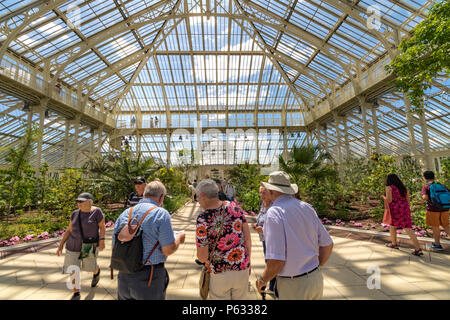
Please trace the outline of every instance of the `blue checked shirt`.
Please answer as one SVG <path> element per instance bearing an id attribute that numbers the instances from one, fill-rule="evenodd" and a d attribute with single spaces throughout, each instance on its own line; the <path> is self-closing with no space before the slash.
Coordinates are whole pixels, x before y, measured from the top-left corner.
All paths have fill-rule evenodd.
<path id="1" fill-rule="evenodd" d="M 165 262 L 167 258 L 162 252 L 161 247 L 162 247 L 172 244 L 175 240 L 171 222 L 170 214 L 163 208 L 159 207 L 151 211 L 146 217 L 141 225 L 141 227 L 143 234 L 143 253 L 142 262 L 144 263 L 147 257 L 158 240 L 160 243 L 151 256 L 149 260 L 154 265 Z M 145 213 L 145 212 L 158 204 L 155 201 L 143 198 L 133 209 L 132 216 L 139 221 Z M 120 232 L 121 229 L 128 223 L 129 211 L 131 209 L 126 209 L 118 218 L 115 224 L 114 231 L 114 235 Z M 114 246 L 115 235 L 112 239 L 112 245 Z"/>

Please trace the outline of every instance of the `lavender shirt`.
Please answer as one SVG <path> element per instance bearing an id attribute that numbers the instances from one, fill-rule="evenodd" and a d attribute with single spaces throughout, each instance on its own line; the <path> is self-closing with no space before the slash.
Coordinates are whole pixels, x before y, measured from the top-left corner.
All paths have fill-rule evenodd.
<path id="1" fill-rule="evenodd" d="M 281 276 L 293 276 L 308 272 L 315 268 L 319 265 L 319 247 L 329 246 L 333 243 L 330 236 L 318 217 L 311 205 L 288 195 L 281 195 L 272 204 L 268 211 L 263 228 L 266 246 L 266 259 L 279 260 L 286 261 L 279 274 Z"/>
<path id="2" fill-rule="evenodd" d="M 82 212 L 78 209 L 73 212 L 71 217 L 72 225 L 72 231 L 69 236 L 66 243 L 66 249 L 70 251 L 77 252 L 81 251 L 82 242 L 78 219 L 81 215 L 81 220 L 83 231 L 85 238 L 92 237 L 98 237 L 99 233 L 99 229 L 98 225 L 104 218 L 103 212 L 100 208 L 96 208 L 90 212 Z"/>

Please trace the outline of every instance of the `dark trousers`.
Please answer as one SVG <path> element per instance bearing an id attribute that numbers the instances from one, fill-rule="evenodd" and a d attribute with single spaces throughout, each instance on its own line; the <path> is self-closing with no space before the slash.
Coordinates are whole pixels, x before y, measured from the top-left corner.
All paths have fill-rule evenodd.
<path id="1" fill-rule="evenodd" d="M 155 265 L 153 269 L 153 275 L 150 288 L 148 285 L 151 271 L 151 266 L 146 266 L 142 271 L 131 274 L 123 273 L 119 272 L 118 277 L 118 300 L 165 300 L 167 287 L 169 283 L 169 276 L 167 271 L 165 268 L 163 263 Z"/>
<path id="2" fill-rule="evenodd" d="M 278 297 L 278 293 L 275 286 L 276 282 L 276 277 L 272 279 L 271 278 L 269 285 L 269 289 L 275 292 L 275 296 Z M 264 257 L 266 254 L 266 248 L 265 241 L 262 241 L 263 247 Z M 266 262 L 268 261 L 266 260 L 265 260 Z"/>

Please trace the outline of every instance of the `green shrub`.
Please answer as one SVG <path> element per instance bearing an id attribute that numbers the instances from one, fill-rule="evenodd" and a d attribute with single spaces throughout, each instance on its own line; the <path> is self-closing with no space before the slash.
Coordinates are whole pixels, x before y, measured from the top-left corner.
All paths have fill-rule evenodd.
<path id="1" fill-rule="evenodd" d="M 411 217 L 414 225 L 421 226 L 419 227 L 425 228 L 427 227 L 426 222 L 426 210 L 423 208 L 419 208 L 416 210 L 411 210 Z"/>
<path id="2" fill-rule="evenodd" d="M 170 212 L 174 212 L 186 204 L 186 203 L 189 199 L 189 197 L 185 197 L 187 196 L 180 194 L 182 195 L 178 195 L 171 198 L 167 197 L 164 198 L 164 202 L 163 206 L 166 210 Z"/>

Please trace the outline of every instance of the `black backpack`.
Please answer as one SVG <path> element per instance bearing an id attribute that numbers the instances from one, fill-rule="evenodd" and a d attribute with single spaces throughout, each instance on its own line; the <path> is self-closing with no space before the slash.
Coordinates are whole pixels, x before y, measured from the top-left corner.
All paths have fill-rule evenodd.
<path id="1" fill-rule="evenodd" d="M 140 227 L 145 218 L 149 212 L 157 208 L 157 205 L 147 211 L 136 226 L 131 226 L 133 206 L 130 209 L 129 216 L 127 225 L 123 227 L 119 233 L 113 235 L 115 238 L 114 246 L 112 250 L 111 262 L 110 266 L 111 270 L 111 279 L 113 279 L 113 269 L 115 269 L 125 273 L 135 273 L 141 271 L 144 266 L 142 262 L 143 248 L 142 235 L 142 231 Z M 145 261 L 145 264 L 159 244 L 158 240 Z M 151 282 L 151 278 L 149 279 L 149 286 Z M 119 236 L 121 236 L 121 240 L 119 240 Z M 134 218 L 132 219 L 138 221 Z"/>

